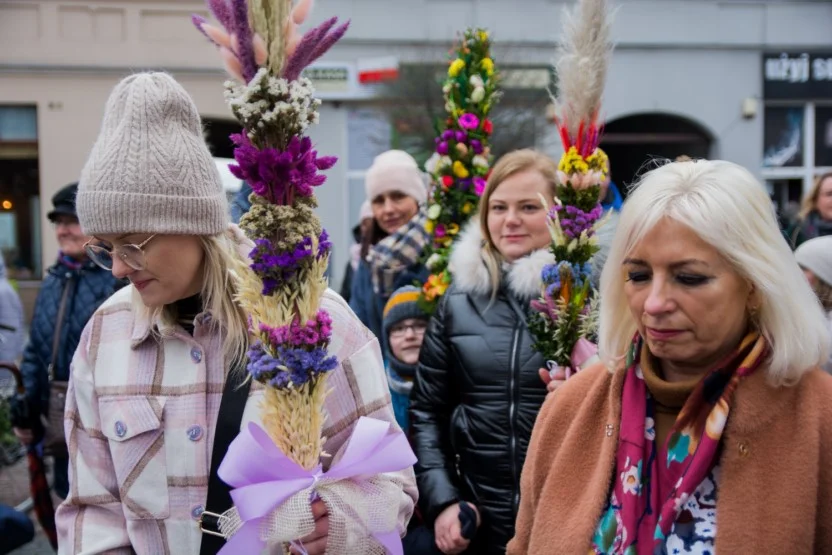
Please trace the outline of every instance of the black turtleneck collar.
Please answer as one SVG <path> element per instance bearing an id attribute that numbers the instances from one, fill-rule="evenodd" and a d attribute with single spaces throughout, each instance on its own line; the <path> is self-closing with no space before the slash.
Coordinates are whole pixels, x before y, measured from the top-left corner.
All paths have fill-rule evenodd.
<path id="1" fill-rule="evenodd" d="M 194 331 L 194 320 L 203 310 L 203 302 L 199 294 L 180 300 L 175 303 L 177 317 L 177 321 L 189 334 L 193 335 Z"/>

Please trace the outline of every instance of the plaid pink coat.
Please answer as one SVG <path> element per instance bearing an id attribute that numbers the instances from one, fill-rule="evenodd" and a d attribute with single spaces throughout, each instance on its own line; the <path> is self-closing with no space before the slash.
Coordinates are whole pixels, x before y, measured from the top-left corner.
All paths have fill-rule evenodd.
<path id="1" fill-rule="evenodd" d="M 69 446 L 71 490 L 56 514 L 61 554 L 124 553 L 153 554 L 197 554 L 202 536 L 196 523 L 206 499 L 213 440 L 225 374 L 219 334 L 210 331 L 207 313 L 196 317 L 193 337 L 180 327 L 159 330 L 165 339 L 157 341 L 151 331 L 151 322 L 144 321 L 133 312 L 131 301 L 132 287 L 124 288 L 103 304 L 87 325 L 73 361 L 64 425 Z M 330 350 L 341 363 L 328 379 L 333 391 L 327 398 L 326 451 L 337 457 L 359 416 L 369 416 L 395 423 L 378 343 L 338 295 L 328 290 L 321 305 L 333 318 L 333 337 Z M 418 494 L 412 469 L 384 476 L 400 486 L 400 494 L 389 500 L 390 509 L 398 512 L 400 533 L 404 533 Z M 242 423 L 259 422 L 258 405 L 264 389 L 252 386 Z"/>

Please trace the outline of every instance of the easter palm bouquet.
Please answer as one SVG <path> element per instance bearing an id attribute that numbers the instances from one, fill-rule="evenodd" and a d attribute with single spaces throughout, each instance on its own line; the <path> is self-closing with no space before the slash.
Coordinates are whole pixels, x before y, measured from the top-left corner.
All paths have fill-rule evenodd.
<path id="1" fill-rule="evenodd" d="M 603 127 L 599 117 L 605 79 L 611 55 L 610 34 L 606 0 L 580 0 L 566 17 L 563 39 L 558 49 L 555 67 L 558 77 L 558 91 L 553 100 L 561 112 L 556 121 L 564 151 L 558 167 L 558 183 L 553 205 L 548 214 L 548 225 L 552 241 L 549 247 L 557 262 L 545 267 L 542 272 L 543 290 L 540 298 L 532 302 L 533 311 L 529 326 L 535 341 L 534 346 L 547 360 L 550 370 L 557 366 L 566 368 L 567 376 L 585 366 L 595 358 L 596 350 L 593 341 L 597 332 L 597 294 L 591 283 L 592 259 L 599 249 L 595 233 L 605 221 L 599 200 L 600 188 L 608 170 L 608 160 L 599 145 Z"/>
<path id="2" fill-rule="evenodd" d="M 450 250 L 460 231 L 476 210 L 490 171 L 491 156 L 488 142 L 494 127 L 488 116 L 500 95 L 498 89 L 499 78 L 490 51 L 491 43 L 488 31 L 481 29 L 466 29 L 456 47 L 442 87 L 447 115 L 440 135 L 435 139 L 436 149 L 428 169 L 432 174 L 434 186 L 427 212 L 428 217 L 427 230 L 433 238 L 425 251 L 426 266 L 430 273 L 422 288 L 419 304 L 426 313 L 431 314 L 449 286 L 452 278 L 448 266 Z"/>
<path id="3" fill-rule="evenodd" d="M 320 497 L 330 510 L 329 548 L 343 549 L 347 529 L 345 513 L 356 514 L 352 507 L 330 507 L 326 488 L 351 487 L 363 476 L 399 470 L 412 464 L 404 435 L 388 434 L 388 423 L 366 418 L 359 418 L 342 458 L 323 472 L 323 425 L 326 418 L 327 375 L 340 364 L 329 352 L 334 322 L 320 304 L 327 286 L 325 274 L 332 246 L 316 214 L 315 189 L 327 180 L 321 172 L 335 165 L 336 157 L 320 156 L 305 132 L 318 121 L 320 100 L 315 98 L 312 83 L 302 75 L 304 69 L 331 48 L 345 33 L 349 24 L 338 25 L 335 17 L 301 35 L 298 29 L 311 9 L 311 0 L 300 0 L 294 7 L 291 0 L 209 0 L 208 5 L 217 23 L 193 15 L 193 24 L 218 47 L 224 66 L 233 79 L 226 82 L 225 99 L 244 130 L 230 137 L 236 146 L 230 171 L 252 187 L 251 208 L 239 225 L 253 243 L 249 258 L 236 267 L 237 301 L 248 317 L 251 340 L 246 369 L 249 377 L 265 386 L 260 409 L 265 430 L 252 423 L 233 441 L 219 468 L 219 477 L 232 487 L 233 508 L 220 518 L 220 529 L 229 539 L 222 553 L 256 553 L 267 545 L 284 545 L 308 534 L 315 526 L 309 506 L 312 499 Z M 378 541 L 365 552 L 380 553 L 400 549 L 399 534 L 384 527 L 369 532 Z M 377 522 L 391 519 L 373 516 Z"/>

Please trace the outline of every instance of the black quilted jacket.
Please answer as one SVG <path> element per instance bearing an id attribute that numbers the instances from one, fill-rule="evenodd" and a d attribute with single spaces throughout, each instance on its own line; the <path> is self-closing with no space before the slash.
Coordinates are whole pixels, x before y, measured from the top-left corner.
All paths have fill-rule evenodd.
<path id="1" fill-rule="evenodd" d="M 60 336 L 55 364 L 55 379 L 68 380 L 70 365 L 85 325 L 96 309 L 122 285 L 111 273 L 88 261 L 79 269 L 73 269 L 60 260 L 49 268 L 38 295 L 30 328 L 29 340 L 25 349 L 21 369 L 25 385 L 27 398 L 34 415 L 46 413 L 49 393 L 48 380 L 48 369 L 53 357 L 52 351 L 56 328 L 60 327 Z M 66 304 L 62 324 L 57 327 L 57 319 L 62 298 Z"/>
<path id="2" fill-rule="evenodd" d="M 529 300 L 539 294 L 541 268 L 552 260 L 547 251 L 539 251 L 514 263 L 503 275 L 503 285 L 492 302 L 489 275 L 479 255 L 481 241 L 476 229 L 463 235 L 450 261 L 455 268 L 453 284 L 441 301 L 424 338 L 410 404 L 413 444 L 418 460 L 416 470 L 420 506 L 430 524 L 449 505 L 463 499 L 478 506 L 483 522 L 465 553 L 495 555 L 505 553 L 506 545 L 513 535 L 519 500 L 519 480 L 535 419 L 546 394 L 546 387 L 537 373 L 545 363 L 543 357 L 532 349 L 532 339 L 526 324 Z"/>

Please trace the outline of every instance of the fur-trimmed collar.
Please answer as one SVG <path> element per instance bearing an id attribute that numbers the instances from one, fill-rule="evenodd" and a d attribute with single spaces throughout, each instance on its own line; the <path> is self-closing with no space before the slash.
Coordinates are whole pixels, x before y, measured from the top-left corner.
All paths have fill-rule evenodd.
<path id="1" fill-rule="evenodd" d="M 460 292 L 486 295 L 491 295 L 492 287 L 490 275 L 481 254 L 483 240 L 478 220 L 472 220 L 463 231 L 452 251 L 449 264 L 453 277 L 453 283 Z M 549 250 L 547 248 L 534 251 L 528 255 L 504 266 L 508 268 L 503 272 L 509 290 L 521 299 L 533 299 L 541 294 L 541 272 L 546 265 L 555 263 L 555 259 Z"/>

